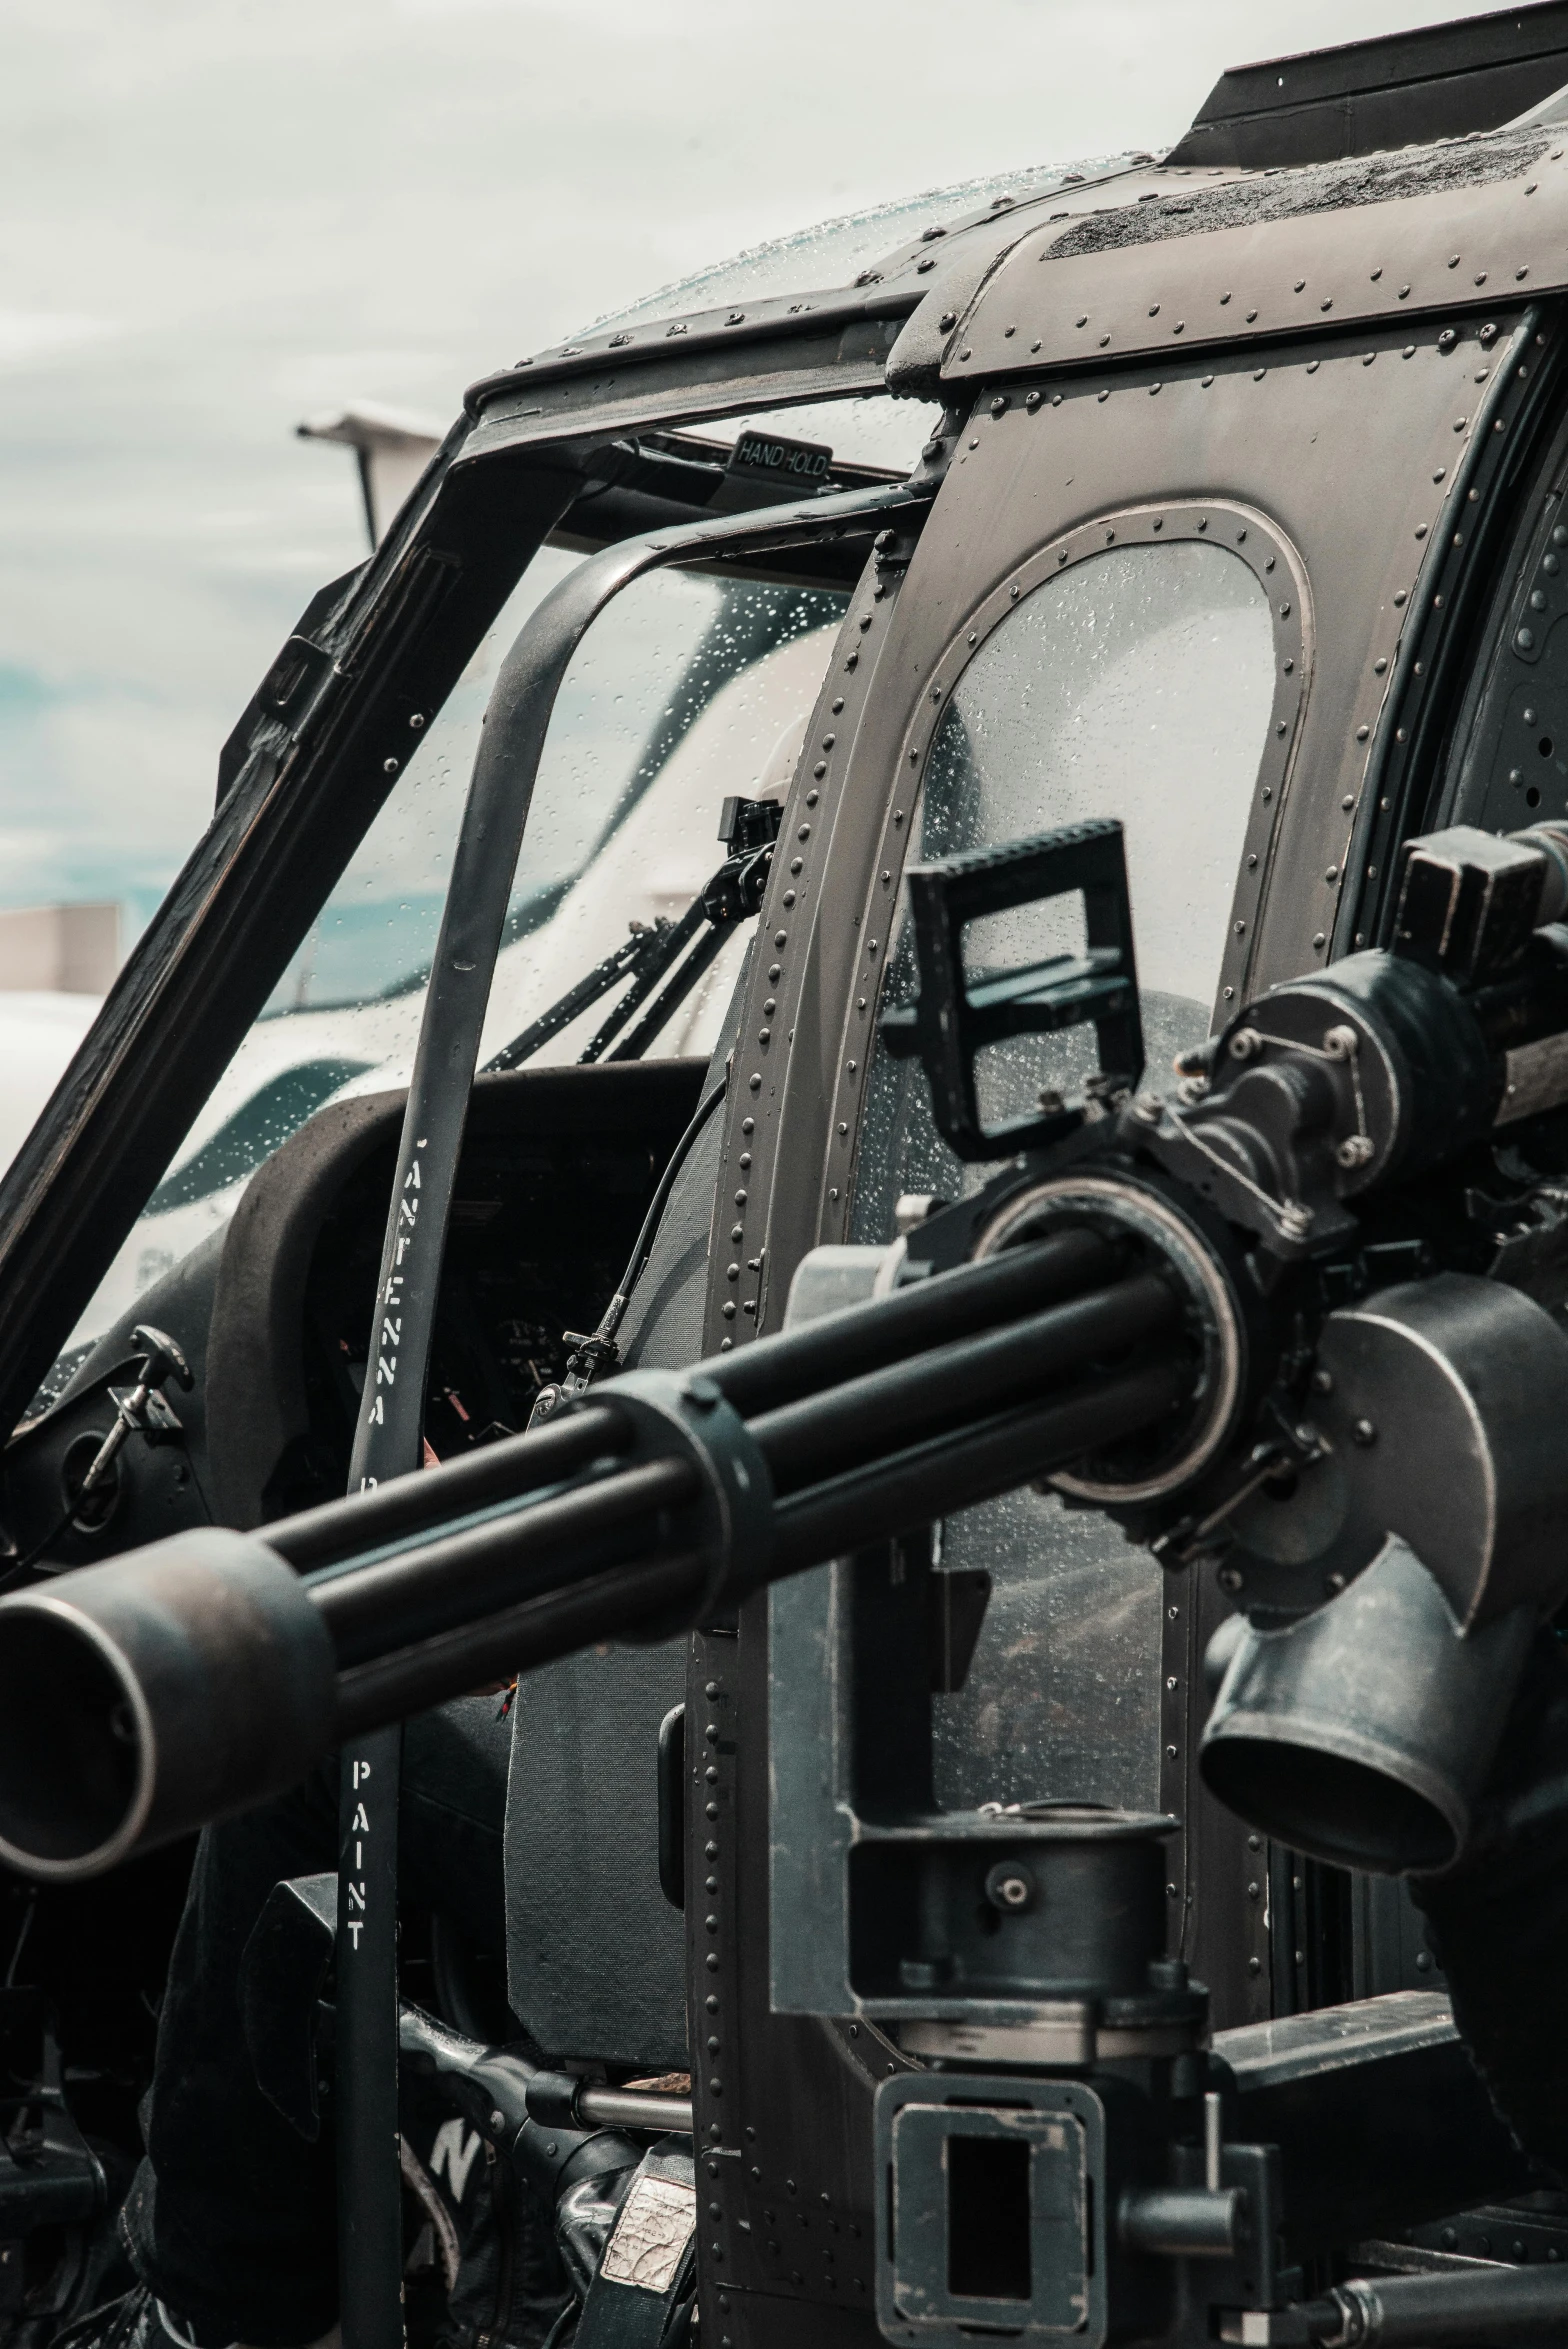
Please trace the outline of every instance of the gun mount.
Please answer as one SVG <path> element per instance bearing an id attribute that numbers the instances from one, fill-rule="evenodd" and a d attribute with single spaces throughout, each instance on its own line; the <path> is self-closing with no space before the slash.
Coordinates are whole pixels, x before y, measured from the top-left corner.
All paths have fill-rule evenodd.
<path id="1" fill-rule="evenodd" d="M 593 1641 L 665 1639 L 773 1583 L 774 2007 L 868 2018 L 929 2068 L 885 2081 L 877 2102 L 878 2159 L 888 2170 L 877 2293 L 889 2339 L 955 2343 L 1001 2301 L 1039 2332 L 1182 2337 L 1261 2311 L 1264 2339 L 1401 2338 L 1400 2294 L 1304 2301 L 1276 2147 L 1241 2135 L 1233 2086 L 1207 2049 L 1206 1994 L 1165 1951 L 1162 1840 L 1173 1822 L 1079 1805 L 940 1810 L 932 1790 L 929 1709 L 901 1701 L 935 1605 L 953 1606 L 928 1531 L 943 1515 L 1032 1480 L 1115 1517 L 1173 1573 L 1219 1552 L 1236 1609 L 1209 1651 L 1216 1696 L 1200 1758 L 1209 1787 L 1248 1821 L 1322 1858 L 1393 1875 L 1444 1869 L 1464 1852 L 1535 1631 L 1568 1592 L 1560 1429 L 1568 1404 L 1568 1237 L 1553 1118 L 1568 1092 L 1568 835 L 1447 832 L 1408 846 L 1392 949 L 1360 953 L 1257 999 L 1183 1066 L 1179 1100 L 1146 1092 L 1119 828 L 1105 823 L 921 871 L 912 894 L 921 999 L 889 1041 L 926 1059 L 939 1123 L 961 1157 L 1005 1162 L 972 1196 L 919 1213 L 887 1248 L 819 1250 L 800 1267 L 785 1331 L 677 1374 L 637 1372 L 587 1386 L 531 1433 L 246 1535 L 193 1532 L 0 1601 L 0 1856 L 32 1875 L 77 1878 L 285 1786 L 340 1740 Z M 1104 1065 L 1080 1097 L 997 1133 L 980 1122 L 972 1058 L 986 1040 L 1093 1021 Z M 1086 952 L 970 983 L 960 933 L 988 910 L 1070 890 L 1089 903 Z M 1560 2322 L 1559 2290 L 1509 2316 L 1527 2330 Z"/>

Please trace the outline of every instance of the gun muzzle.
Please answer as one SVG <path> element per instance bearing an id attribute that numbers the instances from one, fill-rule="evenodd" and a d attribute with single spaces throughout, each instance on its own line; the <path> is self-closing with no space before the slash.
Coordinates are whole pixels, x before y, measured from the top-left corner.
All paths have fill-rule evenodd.
<path id="1" fill-rule="evenodd" d="M 150 1549 L 11 1596 L 0 1646 L 0 1858 L 36 1877 L 69 1879 L 100 1873 L 138 1848 L 165 1842 L 201 1823 L 293 1784 L 332 1742 L 335 1663 L 327 1628 L 296 1575 L 266 1545 L 221 1528 L 183 1533 Z"/>

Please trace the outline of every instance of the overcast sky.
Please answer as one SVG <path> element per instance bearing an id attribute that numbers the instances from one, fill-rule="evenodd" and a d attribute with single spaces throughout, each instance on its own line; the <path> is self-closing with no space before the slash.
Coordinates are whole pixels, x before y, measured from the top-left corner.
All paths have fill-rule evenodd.
<path id="1" fill-rule="evenodd" d="M 301 415 L 357 397 L 451 415 L 467 381 L 707 262 L 810 221 L 982 173 L 1174 140 L 1225 65 L 1443 19 L 1457 10 L 1408 0 L 934 0 L 107 0 L 0 0 L 0 904 L 97 895 L 122 897 L 138 927 L 208 817 L 218 746 L 309 593 L 364 552 L 351 457 L 291 437 Z"/>

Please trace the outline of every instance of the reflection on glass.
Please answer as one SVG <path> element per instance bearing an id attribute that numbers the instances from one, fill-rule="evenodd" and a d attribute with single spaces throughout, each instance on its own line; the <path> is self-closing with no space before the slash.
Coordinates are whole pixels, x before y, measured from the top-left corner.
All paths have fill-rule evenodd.
<path id="1" fill-rule="evenodd" d="M 1171 1057 L 1207 1035 L 1249 805 L 1272 710 L 1274 653 L 1269 603 L 1252 569 L 1222 546 L 1196 541 L 1107 550 L 1047 580 L 1009 614 L 963 671 L 931 749 L 921 805 L 920 853 L 927 858 L 996 845 L 1090 817 L 1115 816 L 1124 823 L 1150 1084 L 1168 1083 Z M 937 1792 L 945 1804 L 1072 1797 L 1153 1808 L 1158 1798 L 1159 1569 L 1097 1512 L 1069 1512 L 1057 1498 L 1024 1491 L 947 1521 L 944 1563 L 990 1570 L 993 1595 L 965 1690 L 936 1700 Z M 956 1197 L 976 1190 L 991 1170 L 961 1166 L 935 1132 L 922 1070 L 876 1053 L 860 1139 L 851 1237 L 872 1242 L 891 1237 L 893 1202 L 906 1191 Z M 1044 1086 L 1069 1091 L 1095 1066 L 1093 1029 L 994 1046 L 979 1068 L 980 1111 L 988 1123 L 1029 1112 Z M 965 966 L 973 977 L 1082 947 L 1078 911 L 1062 903 L 986 918 L 965 936 Z M 916 981 L 906 923 L 887 970 L 886 1001 L 908 1001 Z"/>
<path id="2" fill-rule="evenodd" d="M 850 286 L 861 270 L 892 255 L 928 226 L 944 227 L 988 207 L 1036 199 L 1070 183 L 1101 178 L 1149 157 L 1125 155 L 1078 162 L 1029 166 L 892 201 L 862 213 L 829 220 L 756 247 L 660 289 L 627 308 L 600 318 L 585 333 L 676 316 L 742 298 L 757 300 L 785 294 Z"/>
<path id="3" fill-rule="evenodd" d="M 722 860 L 717 821 L 726 795 L 784 796 L 845 597 L 839 592 L 662 571 L 634 584 L 611 604 L 583 642 L 558 697 L 533 798 L 487 1020 L 482 1061 L 520 1032 L 637 926 L 681 915 Z M 133 1305 L 137 1295 L 228 1221 L 253 1171 L 327 1100 L 407 1083 L 480 724 L 499 664 L 532 609 L 580 558 L 546 548 L 535 559 L 436 720 L 416 741 L 390 796 L 255 1025 L 211 1095 L 71 1340 L 73 1355 Z M 738 934 L 653 1043 L 657 1055 L 709 1051 L 744 947 Z M 540 1062 L 574 1062 L 608 1009 L 600 1002 L 548 1043 Z"/>

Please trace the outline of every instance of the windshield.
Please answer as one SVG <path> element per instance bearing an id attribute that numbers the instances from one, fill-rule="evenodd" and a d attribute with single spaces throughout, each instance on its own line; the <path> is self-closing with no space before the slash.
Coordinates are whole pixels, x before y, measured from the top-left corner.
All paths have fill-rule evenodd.
<path id="1" fill-rule="evenodd" d="M 1140 153 L 1061 164 L 1039 164 L 927 191 L 855 214 L 826 221 L 748 250 L 658 290 L 630 306 L 595 320 L 583 334 L 709 308 L 742 297 L 757 299 L 852 285 L 869 266 L 888 257 L 928 227 L 952 227 L 971 214 L 1048 196 L 1062 187 L 1098 178 L 1152 159 Z"/>
<path id="2" fill-rule="evenodd" d="M 534 795 L 492 992 L 480 1062 L 492 1059 L 635 930 L 677 921 L 724 859 L 718 820 L 726 796 L 783 799 L 845 598 L 843 591 L 661 570 L 638 582 L 609 604 L 578 650 L 557 701 Z M 500 662 L 531 610 L 580 558 L 547 547 L 535 558 L 437 719 L 421 736 L 380 814 L 135 1225 L 33 1408 L 60 1391 L 88 1349 L 149 1287 L 229 1221 L 252 1173 L 327 1101 L 406 1084 L 417 1042 L 426 983 L 483 713 Z M 709 1051 L 745 945 L 741 926 L 648 1046 L 649 1057 Z M 590 1004 L 531 1056 L 541 1062 L 577 1061 L 603 1021 L 610 998 Z"/>

